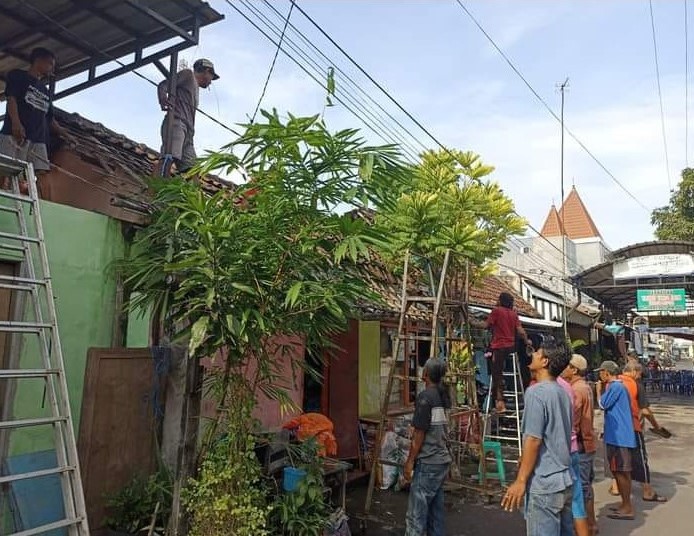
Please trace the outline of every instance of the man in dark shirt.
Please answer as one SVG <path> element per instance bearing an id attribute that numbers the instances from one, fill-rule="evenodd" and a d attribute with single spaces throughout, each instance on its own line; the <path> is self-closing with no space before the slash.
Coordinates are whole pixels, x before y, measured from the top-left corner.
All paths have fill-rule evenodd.
<path id="1" fill-rule="evenodd" d="M 492 359 L 492 391 L 498 412 L 505 412 L 506 408 L 503 394 L 504 388 L 503 373 L 507 357 L 516 350 L 516 334 L 521 337 L 525 345 L 529 346 L 529 340 L 525 331 L 522 327 L 517 313 L 513 310 L 514 300 L 512 295 L 506 292 L 502 292 L 499 297 L 498 306 L 492 311 L 487 320 L 486 327 L 492 329 L 491 349 L 493 354 Z"/>
<path id="2" fill-rule="evenodd" d="M 36 48 L 31 53 L 30 59 L 31 63 L 28 71 L 14 70 L 7 73 L 5 93 L 8 101 L 6 117 L 0 133 L 0 153 L 32 164 L 37 174 L 50 170 L 47 147 L 50 140 L 50 132 L 60 136 L 63 132 L 54 120 L 50 93 L 46 85 L 46 79 L 51 76 L 55 68 L 55 55 L 45 48 Z"/>
<path id="3" fill-rule="evenodd" d="M 162 81 L 158 87 L 158 98 L 162 110 L 169 112 L 161 126 L 162 144 L 161 154 L 170 154 L 176 161 L 179 171 L 186 171 L 192 167 L 196 158 L 194 146 L 194 134 L 195 116 L 199 98 L 199 87 L 205 88 L 209 87 L 213 80 L 219 79 L 210 60 L 204 59 L 198 59 L 193 66 L 193 70 L 184 69 L 176 74 L 176 93 L 173 99 L 167 94 L 168 80 Z M 172 118 L 173 126 L 169 130 L 167 121 Z M 171 139 L 167 141 L 167 132 L 171 132 Z"/>
<path id="4" fill-rule="evenodd" d="M 444 494 L 443 487 L 452 459 L 448 446 L 447 429 L 447 410 L 451 408 L 451 401 L 448 389 L 443 380 L 446 372 L 445 362 L 432 357 L 424 365 L 423 377 L 426 387 L 417 397 L 413 425 L 415 431 L 410 450 L 404 469 L 405 479 L 412 482 L 407 513 L 405 536 L 420 536 L 424 534 L 431 536 L 441 536 L 445 535 L 444 516 Z"/>

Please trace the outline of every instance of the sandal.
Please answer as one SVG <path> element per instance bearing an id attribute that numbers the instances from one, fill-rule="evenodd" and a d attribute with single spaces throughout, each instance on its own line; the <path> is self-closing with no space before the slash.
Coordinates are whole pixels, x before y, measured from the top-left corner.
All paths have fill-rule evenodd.
<path id="1" fill-rule="evenodd" d="M 642 497 L 643 502 L 651 502 L 664 503 L 668 501 L 668 498 L 661 496 L 659 496 L 656 492 L 652 497 L 648 498 Z"/>
<path id="2" fill-rule="evenodd" d="M 651 432 L 663 438 L 668 439 L 672 437 L 672 433 L 664 427 L 661 427 L 657 429 L 653 428 L 650 428 Z"/>
<path id="3" fill-rule="evenodd" d="M 608 491 L 610 495 L 615 496 L 620 496 L 620 495 L 619 491 L 614 491 L 613 489 L 609 489 Z"/>
<path id="4" fill-rule="evenodd" d="M 619 520 L 625 520 L 632 521 L 636 518 L 633 514 L 629 515 L 630 514 L 624 514 L 616 512 L 613 513 L 606 516 L 610 519 Z"/>

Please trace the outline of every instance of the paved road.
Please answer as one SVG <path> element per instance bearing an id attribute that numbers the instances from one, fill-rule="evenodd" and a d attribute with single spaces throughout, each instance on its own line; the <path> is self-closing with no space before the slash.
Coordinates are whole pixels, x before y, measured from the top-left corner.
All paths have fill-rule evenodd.
<path id="1" fill-rule="evenodd" d="M 659 421 L 675 435 L 667 441 L 647 432 L 646 436 L 654 485 L 657 492 L 669 498 L 669 502 L 663 504 L 645 503 L 641 500 L 640 487 L 634 489 L 635 505 L 637 514 L 635 521 L 620 521 L 608 519 L 609 507 L 618 501 L 608 493 L 609 479 L 604 475 L 602 458 L 596 462 L 596 510 L 599 515 L 600 536 L 686 536 L 694 533 L 694 399 L 651 397 L 652 407 Z M 514 536 L 525 534 L 525 523 L 519 514 L 507 514 L 496 505 L 485 505 L 475 501 L 466 501 L 448 496 L 447 504 L 447 536 Z M 371 523 L 366 534 L 370 536 L 391 536 L 403 534 L 404 517 L 407 506 L 407 497 L 406 493 L 377 492 L 374 512 L 378 512 L 384 522 L 377 524 Z M 348 510 L 354 512 L 363 510 L 363 487 L 350 493 Z M 353 533 L 357 534 L 358 523 L 353 523 Z M 599 418 L 596 427 L 603 426 Z"/>
<path id="2" fill-rule="evenodd" d="M 634 489 L 635 506 L 637 513 L 635 521 L 620 521 L 608 519 L 609 507 L 617 502 L 608 492 L 609 480 L 599 473 L 601 481 L 596 484 L 596 511 L 600 514 L 599 525 L 603 536 L 674 536 L 692 534 L 694 530 L 694 462 L 694 400 L 677 398 L 653 398 L 652 403 L 653 411 L 661 424 L 666 427 L 674 434 L 672 438 L 665 440 L 646 432 L 647 445 L 652 473 L 652 482 L 657 492 L 669 498 L 668 502 L 663 504 L 649 503 L 641 501 L 640 486 L 636 485 Z M 602 465 L 598 463 L 598 470 L 601 474 Z"/>

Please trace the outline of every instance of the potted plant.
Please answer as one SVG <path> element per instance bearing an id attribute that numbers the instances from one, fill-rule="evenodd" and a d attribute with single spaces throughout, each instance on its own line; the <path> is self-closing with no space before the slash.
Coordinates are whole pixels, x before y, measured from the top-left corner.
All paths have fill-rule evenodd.
<path id="1" fill-rule="evenodd" d="M 164 534 L 170 512 L 172 493 L 172 483 L 169 472 L 162 470 L 146 478 L 138 474 L 122 489 L 108 498 L 107 507 L 109 514 L 105 522 L 108 536 L 123 536 L 137 534 L 147 534 L 154 522 L 153 534 Z"/>
<path id="2" fill-rule="evenodd" d="M 283 493 L 278 494 L 273 504 L 271 516 L 272 524 L 278 534 L 289 536 L 322 536 L 327 526 L 330 514 L 329 507 L 324 497 L 324 485 L 322 471 L 322 460 L 319 454 L 319 444 L 312 438 L 302 443 L 290 446 L 288 450 L 291 466 L 284 474 L 284 480 L 289 475 L 292 480 L 290 484 L 283 482 Z"/>

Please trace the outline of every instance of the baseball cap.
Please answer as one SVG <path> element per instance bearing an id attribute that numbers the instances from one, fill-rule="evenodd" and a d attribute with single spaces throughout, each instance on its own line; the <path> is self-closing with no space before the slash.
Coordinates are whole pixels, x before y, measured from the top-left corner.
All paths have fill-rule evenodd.
<path id="1" fill-rule="evenodd" d="M 196 70 L 209 69 L 213 76 L 213 80 L 216 80 L 220 78 L 218 74 L 215 71 L 213 63 L 207 59 L 202 58 L 195 61 L 194 65 L 194 69 Z"/>
<path id="2" fill-rule="evenodd" d="M 599 368 L 597 369 L 598 371 L 603 370 L 613 375 L 617 375 L 620 371 L 620 367 L 616 362 L 609 360 L 602 362 Z"/>
<path id="3" fill-rule="evenodd" d="M 573 354 L 570 360 L 570 365 L 574 367 L 580 371 L 584 371 L 588 368 L 588 364 L 586 359 L 582 355 L 578 354 Z"/>

